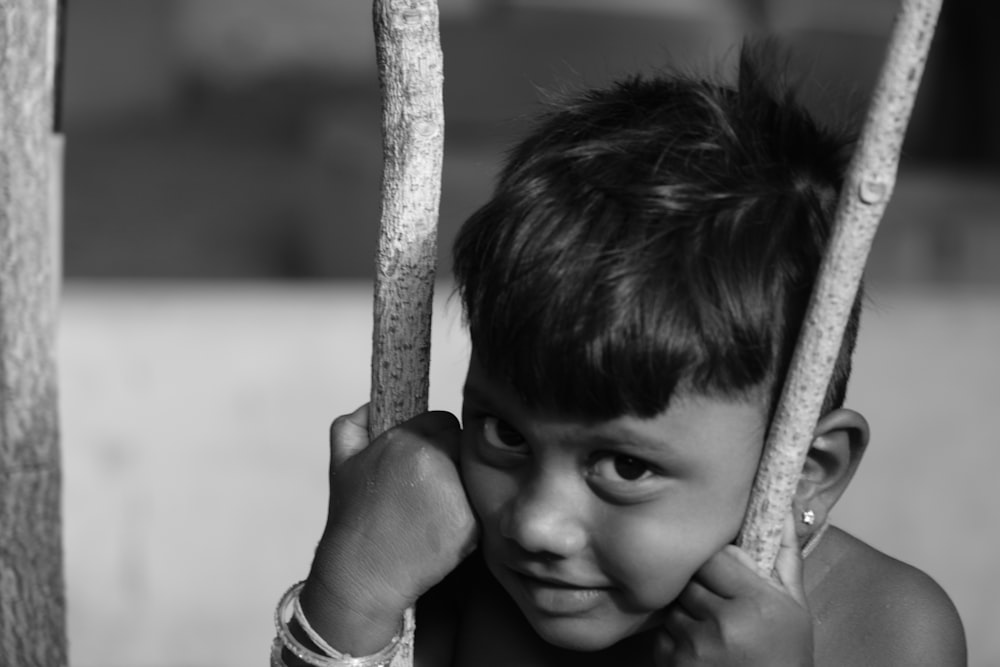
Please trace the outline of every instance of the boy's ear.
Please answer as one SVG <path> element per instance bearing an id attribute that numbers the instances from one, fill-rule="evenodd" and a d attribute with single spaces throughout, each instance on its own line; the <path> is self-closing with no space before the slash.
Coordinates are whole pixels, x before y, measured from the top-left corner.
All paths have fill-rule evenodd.
<path id="1" fill-rule="evenodd" d="M 802 472 L 793 503 L 798 534 L 801 542 L 828 518 L 830 512 L 851 480 L 860 462 L 869 440 L 869 427 L 865 418 L 855 411 L 841 408 L 829 412 L 818 421 Z M 811 526 L 802 520 L 805 511 L 812 511 L 814 518 Z"/>

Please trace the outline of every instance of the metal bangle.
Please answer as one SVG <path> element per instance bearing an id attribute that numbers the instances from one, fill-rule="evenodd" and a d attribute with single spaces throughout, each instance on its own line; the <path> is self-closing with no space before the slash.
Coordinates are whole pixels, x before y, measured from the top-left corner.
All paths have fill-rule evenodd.
<path id="1" fill-rule="evenodd" d="M 297 603 L 298 596 L 305 583 L 303 580 L 290 587 L 281 598 L 276 608 L 274 617 L 277 636 L 272 646 L 271 663 L 273 667 L 286 667 L 281 657 L 281 649 L 286 649 L 305 663 L 314 667 L 389 667 L 396 655 L 404 644 L 411 646 L 414 630 L 414 622 L 412 610 L 406 610 L 400 629 L 392 638 L 387 646 L 375 653 L 367 656 L 353 656 L 339 652 L 324 641 L 318 642 L 316 646 L 330 653 L 326 656 L 302 644 L 292 633 L 285 618 L 287 609 L 290 604 Z M 309 637 L 320 637 L 308 624 L 304 616 L 299 613 L 297 619 Z"/>

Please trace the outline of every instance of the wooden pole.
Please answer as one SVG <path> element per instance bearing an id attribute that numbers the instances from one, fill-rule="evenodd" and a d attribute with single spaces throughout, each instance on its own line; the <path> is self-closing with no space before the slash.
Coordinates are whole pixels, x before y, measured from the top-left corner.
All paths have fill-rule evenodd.
<path id="1" fill-rule="evenodd" d="M 59 667 L 67 664 L 64 581 L 61 544 L 60 471 L 55 354 L 56 300 L 59 278 L 58 254 L 59 146 L 53 135 L 57 10 L 57 0 L 0 0 L 0 664 L 22 667 Z"/>
<path id="2" fill-rule="evenodd" d="M 903 140 L 940 10 L 941 0 L 903 0 L 889 43 L 887 54 L 867 115 L 858 147 L 849 168 L 837 208 L 834 228 L 768 438 L 741 533 L 740 546 L 748 551 L 762 571 L 771 572 L 778 552 L 783 523 L 791 503 L 820 412 L 874 235 L 893 190 Z"/>
<path id="3" fill-rule="evenodd" d="M 382 92 L 383 171 L 381 216 L 376 262 L 370 429 L 373 438 L 387 429 L 427 409 L 431 317 L 436 257 L 436 244 L 444 134 L 443 99 L 443 70 L 437 0 L 374 0 L 374 13 L 377 61 Z"/>
<path id="4" fill-rule="evenodd" d="M 376 263 L 371 396 L 369 432 L 373 439 L 387 429 L 427 410 L 429 379 L 430 340 L 444 137 L 443 88 L 443 58 L 440 45 L 439 14 L 436 0 L 375 0 L 373 7 L 377 62 L 382 96 L 383 167 L 381 212 Z M 407 667 L 412 664 L 412 645 L 407 645 L 397 655 L 392 667 Z M 406 610 L 407 622 L 412 622 L 414 609 Z"/>

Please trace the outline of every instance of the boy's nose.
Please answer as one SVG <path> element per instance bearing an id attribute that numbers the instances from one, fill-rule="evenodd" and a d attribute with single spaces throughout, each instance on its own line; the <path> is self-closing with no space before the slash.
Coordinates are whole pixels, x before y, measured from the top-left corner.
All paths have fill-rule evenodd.
<path id="1" fill-rule="evenodd" d="M 583 549 L 587 542 L 587 534 L 582 514 L 586 506 L 585 499 L 576 497 L 572 490 L 539 480 L 513 498 L 505 509 L 501 518 L 500 530 L 503 536 L 515 542 L 526 551 L 533 554 L 568 557 Z"/>

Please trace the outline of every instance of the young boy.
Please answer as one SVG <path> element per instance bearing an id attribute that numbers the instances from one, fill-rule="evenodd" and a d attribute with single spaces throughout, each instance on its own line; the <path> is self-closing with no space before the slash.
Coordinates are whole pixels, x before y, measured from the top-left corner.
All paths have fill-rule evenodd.
<path id="1" fill-rule="evenodd" d="M 829 514 L 852 476 L 869 441 L 864 417 L 842 407 L 860 310 L 857 303 L 795 498 L 776 570 L 778 582 L 761 574 L 733 544 L 738 533 L 766 432 L 828 237 L 850 147 L 817 126 L 789 95 L 768 85 L 744 52 L 737 89 L 682 77 L 630 80 L 558 106 L 511 154 L 492 199 L 466 222 L 455 245 L 455 272 L 473 344 L 461 424 L 445 413 L 426 413 L 368 443 L 365 408 L 333 422 L 329 521 L 300 597 L 301 612 L 319 639 L 350 655 L 371 655 L 392 642 L 405 609 L 417 603 L 417 665 L 832 665 L 964 665 L 964 636 L 956 611 L 942 590 L 926 575 L 827 525 Z"/>

